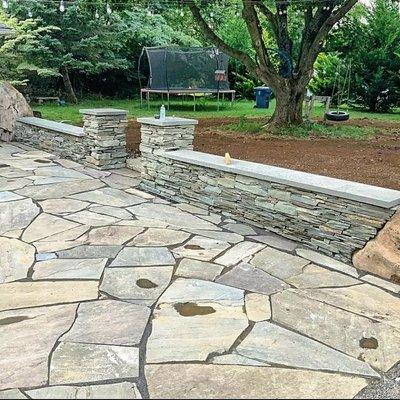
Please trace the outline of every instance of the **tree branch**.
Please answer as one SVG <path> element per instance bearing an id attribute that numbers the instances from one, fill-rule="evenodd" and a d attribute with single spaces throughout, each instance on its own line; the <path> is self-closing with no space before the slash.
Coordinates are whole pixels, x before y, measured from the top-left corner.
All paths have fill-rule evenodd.
<path id="1" fill-rule="evenodd" d="M 257 75 L 260 73 L 259 68 L 256 62 L 247 54 L 230 46 L 217 35 L 214 32 L 205 20 L 201 14 L 200 10 L 194 2 L 189 0 L 190 1 L 185 1 L 190 10 L 202 33 L 209 41 L 213 43 L 225 53 L 230 56 L 242 62 L 250 72 Z"/>

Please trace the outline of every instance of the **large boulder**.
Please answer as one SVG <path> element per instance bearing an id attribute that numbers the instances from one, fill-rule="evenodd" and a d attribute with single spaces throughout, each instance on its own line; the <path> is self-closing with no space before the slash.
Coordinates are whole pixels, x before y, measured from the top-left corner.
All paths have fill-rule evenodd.
<path id="1" fill-rule="evenodd" d="M 33 116 L 32 110 L 23 95 L 9 83 L 4 81 L 5 82 L 0 82 L 0 139 L 6 141 L 12 140 L 13 132 L 17 118 L 27 116 Z"/>
<path id="2" fill-rule="evenodd" d="M 375 238 L 368 242 L 364 248 L 356 253 L 353 258 L 353 263 L 355 267 L 372 273 L 391 280 L 400 284 L 400 209 L 395 214 L 391 219 L 378 234 Z"/>

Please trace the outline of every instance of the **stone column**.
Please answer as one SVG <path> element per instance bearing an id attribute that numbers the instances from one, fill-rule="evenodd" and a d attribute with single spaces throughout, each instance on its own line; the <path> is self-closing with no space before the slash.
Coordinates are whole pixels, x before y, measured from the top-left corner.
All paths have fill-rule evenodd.
<path id="1" fill-rule="evenodd" d="M 83 127 L 85 135 L 90 144 L 90 154 L 86 156 L 86 160 L 87 164 L 98 169 L 104 170 L 122 168 L 126 166 L 126 160 L 127 156 L 126 149 L 126 141 L 125 130 L 127 126 L 127 111 L 115 109 L 85 109 L 80 111 L 83 115 L 84 126 Z"/>
<path id="2" fill-rule="evenodd" d="M 142 159 L 142 188 L 157 194 L 161 194 L 157 186 L 156 180 L 162 179 L 163 174 L 168 174 L 170 166 L 167 164 L 172 162 L 163 157 L 164 151 L 181 150 L 193 150 L 193 144 L 195 127 L 198 123 L 198 120 L 170 117 L 168 117 L 164 120 L 153 118 L 138 118 L 138 121 L 141 125 L 141 141 L 140 148 Z"/>

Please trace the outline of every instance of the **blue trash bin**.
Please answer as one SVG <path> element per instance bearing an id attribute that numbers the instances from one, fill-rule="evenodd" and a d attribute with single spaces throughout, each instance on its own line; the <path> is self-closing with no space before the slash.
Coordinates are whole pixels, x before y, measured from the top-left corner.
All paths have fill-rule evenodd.
<path id="1" fill-rule="evenodd" d="M 273 93 L 271 88 L 267 87 L 255 87 L 254 90 L 255 95 L 256 99 L 256 103 L 255 108 L 269 108 L 269 104 L 272 94 Z"/>

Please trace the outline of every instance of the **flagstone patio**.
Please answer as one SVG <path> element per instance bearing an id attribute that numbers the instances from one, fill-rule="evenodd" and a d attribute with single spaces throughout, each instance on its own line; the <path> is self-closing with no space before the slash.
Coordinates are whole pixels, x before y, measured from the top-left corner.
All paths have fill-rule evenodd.
<path id="1" fill-rule="evenodd" d="M 359 272 L 353 267 L 300 247 L 295 243 L 261 230 L 187 204 L 173 204 L 138 190 L 139 175 L 131 170 L 99 171 L 20 145 L 0 144 L 0 398 L 343 398 L 384 396 L 400 398 L 399 368 L 392 369 L 400 359 L 400 309 L 399 286 Z"/>

